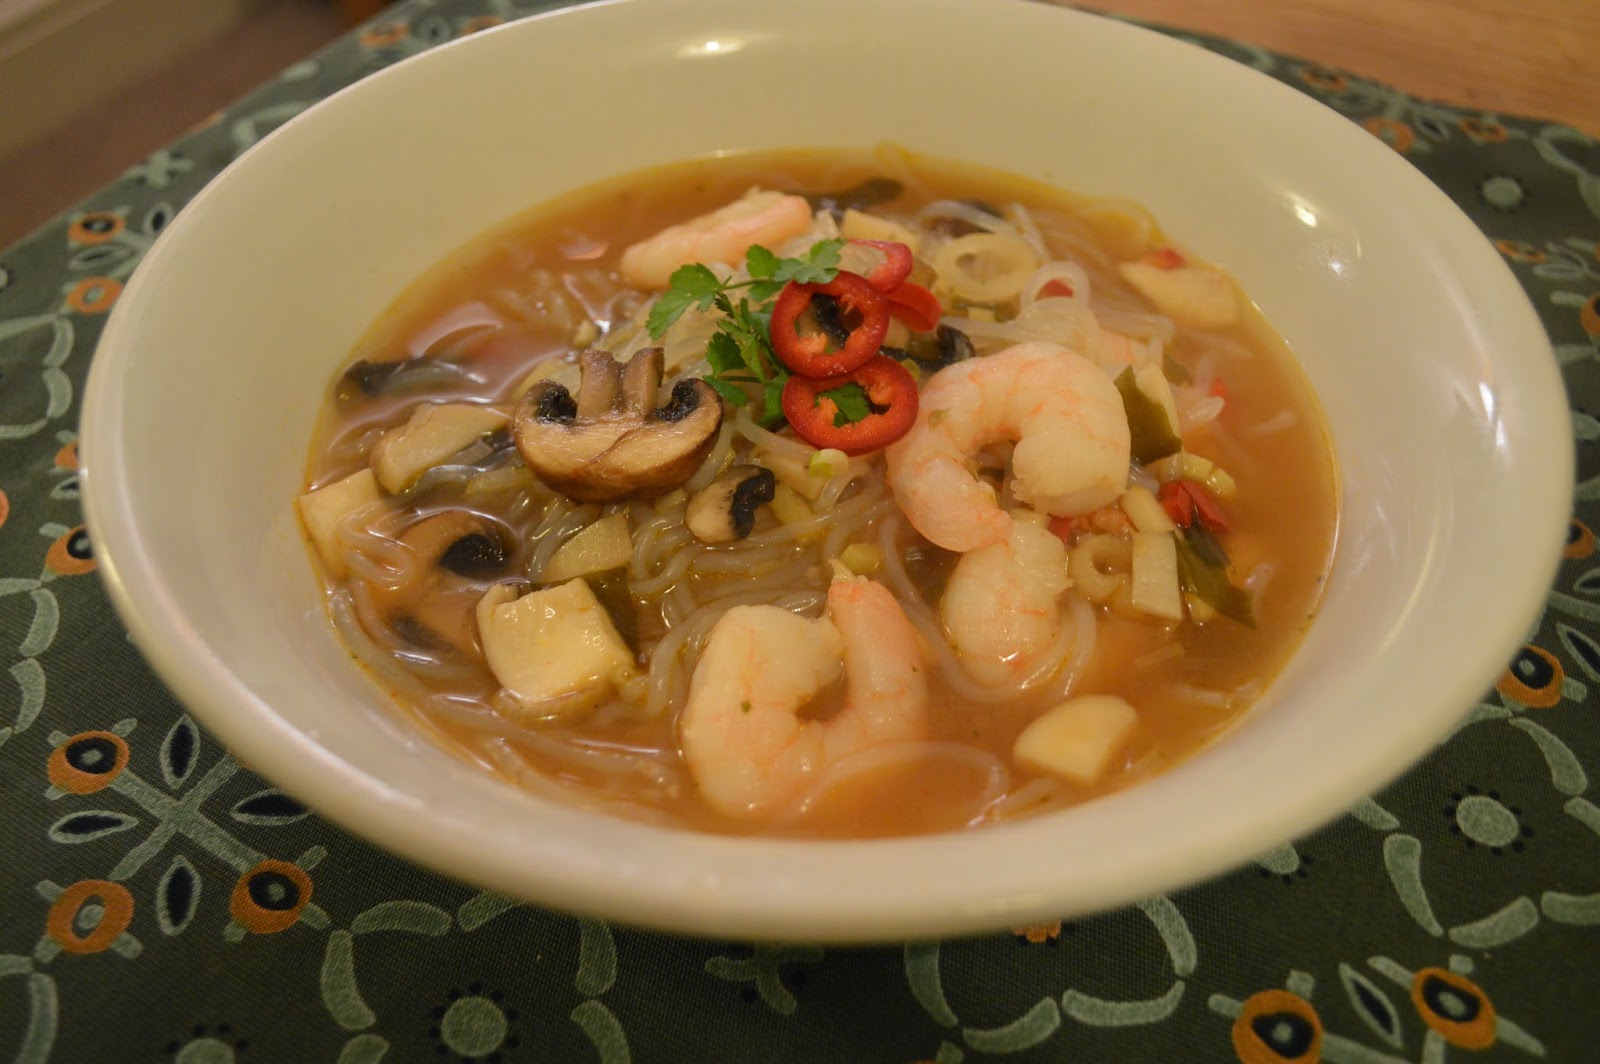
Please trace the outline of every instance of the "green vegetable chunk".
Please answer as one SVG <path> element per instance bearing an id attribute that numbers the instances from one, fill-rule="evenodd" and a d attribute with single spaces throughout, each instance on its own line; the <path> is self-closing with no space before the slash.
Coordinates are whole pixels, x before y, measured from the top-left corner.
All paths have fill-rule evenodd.
<path id="1" fill-rule="evenodd" d="M 607 613 L 624 642 L 637 658 L 639 651 L 639 639 L 637 614 L 628 577 L 628 571 L 625 566 L 588 574 L 583 577 L 597 600 Z"/>
<path id="2" fill-rule="evenodd" d="M 1140 388 L 1131 367 L 1122 371 L 1115 379 L 1115 384 L 1122 398 L 1130 432 L 1132 457 L 1142 465 L 1178 452 L 1182 447 L 1182 442 L 1164 407 Z"/>
<path id="3" fill-rule="evenodd" d="M 1255 628 L 1251 594 L 1230 582 L 1224 562 L 1218 565 L 1214 558 L 1220 556 L 1220 550 L 1210 536 L 1202 530 L 1201 534 L 1209 544 L 1195 541 L 1191 529 L 1172 533 L 1176 544 L 1179 579 L 1184 590 L 1194 594 L 1219 614 L 1245 626 Z"/>

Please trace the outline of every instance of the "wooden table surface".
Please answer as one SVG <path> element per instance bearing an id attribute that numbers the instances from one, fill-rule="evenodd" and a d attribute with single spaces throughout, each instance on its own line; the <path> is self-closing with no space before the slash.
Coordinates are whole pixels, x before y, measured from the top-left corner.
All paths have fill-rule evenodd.
<path id="1" fill-rule="evenodd" d="M 1600 0 L 1053 0 L 1064 3 L 1248 41 L 1386 82 L 1417 96 L 1477 109 L 1558 120 L 1600 136 Z"/>

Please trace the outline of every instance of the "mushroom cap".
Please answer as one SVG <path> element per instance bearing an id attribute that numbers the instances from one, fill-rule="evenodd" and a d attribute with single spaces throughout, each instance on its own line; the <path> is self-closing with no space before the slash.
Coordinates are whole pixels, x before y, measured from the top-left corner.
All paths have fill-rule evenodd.
<path id="1" fill-rule="evenodd" d="M 657 496 L 682 484 L 700 467 L 715 443 L 723 418 L 722 400 L 706 382 L 693 378 L 677 381 L 665 406 L 654 408 L 661 372 L 661 350 L 653 347 L 637 353 L 624 369 L 607 352 L 590 350 L 581 359 L 582 378 L 576 399 L 564 386 L 548 380 L 538 383 L 524 395 L 513 417 L 515 444 L 530 468 L 544 483 L 578 501 L 597 502 Z"/>

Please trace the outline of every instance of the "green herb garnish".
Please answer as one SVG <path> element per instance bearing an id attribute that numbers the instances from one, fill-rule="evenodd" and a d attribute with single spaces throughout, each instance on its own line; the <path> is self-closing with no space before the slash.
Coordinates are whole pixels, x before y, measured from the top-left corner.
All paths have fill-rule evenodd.
<path id="1" fill-rule="evenodd" d="M 723 313 L 705 354 L 713 372 L 706 382 L 736 408 L 750 401 L 744 385 L 759 384 L 763 403 L 762 423 L 772 424 L 782 419 L 780 396 L 789 372 L 775 356 L 770 343 L 770 303 L 788 282 L 825 284 L 836 276 L 844 239 L 819 240 L 800 258 L 782 258 L 761 245 L 751 245 L 746 254 L 746 267 L 750 280 L 723 282 L 707 266 L 698 263 L 682 266 L 671 275 L 668 288 L 657 300 L 646 320 L 651 339 L 658 340 L 691 306 L 701 311 L 714 307 Z"/>
<path id="2" fill-rule="evenodd" d="M 827 399 L 833 402 L 835 409 L 833 424 L 835 429 L 862 421 L 875 412 L 864 388 L 858 383 L 852 381 L 837 388 L 826 390 L 818 393 L 817 399 Z"/>

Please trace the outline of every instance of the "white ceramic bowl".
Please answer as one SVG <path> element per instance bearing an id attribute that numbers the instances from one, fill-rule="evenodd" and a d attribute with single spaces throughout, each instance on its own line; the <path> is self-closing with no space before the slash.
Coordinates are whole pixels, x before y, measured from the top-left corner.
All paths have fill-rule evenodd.
<path id="1" fill-rule="evenodd" d="M 285 125 L 210 185 L 160 238 L 122 296 L 94 360 L 83 415 L 84 500 L 103 575 L 140 648 L 195 715 L 254 768 L 338 823 L 396 852 L 462 879 L 551 905 L 635 923 L 713 935 L 861 940 L 973 931 L 1105 908 L 1215 875 L 1330 819 L 1420 758 L 1496 677 L 1540 606 L 1558 556 L 1572 478 L 1567 405 L 1544 332 L 1517 284 L 1468 219 L 1395 153 L 1344 119 L 1248 68 L 1139 28 L 1043 5 L 1001 0 L 815 0 L 802 4 L 633 0 L 536 17 L 445 46 L 367 79 Z M 480 774 L 398 723 L 334 637 L 292 513 L 314 420 L 330 377 L 359 334 L 409 281 L 473 235 L 549 196 L 639 167 L 730 149 L 870 145 L 884 139 L 1094 193 L 1125 195 L 1150 206 L 1175 239 L 1229 268 L 1297 351 L 1325 408 L 1342 476 L 1342 532 L 1325 602 L 1300 651 L 1254 712 L 1220 742 L 1156 780 L 1068 813 L 963 835 L 837 844 L 710 837 L 605 819 L 534 799 Z"/>

